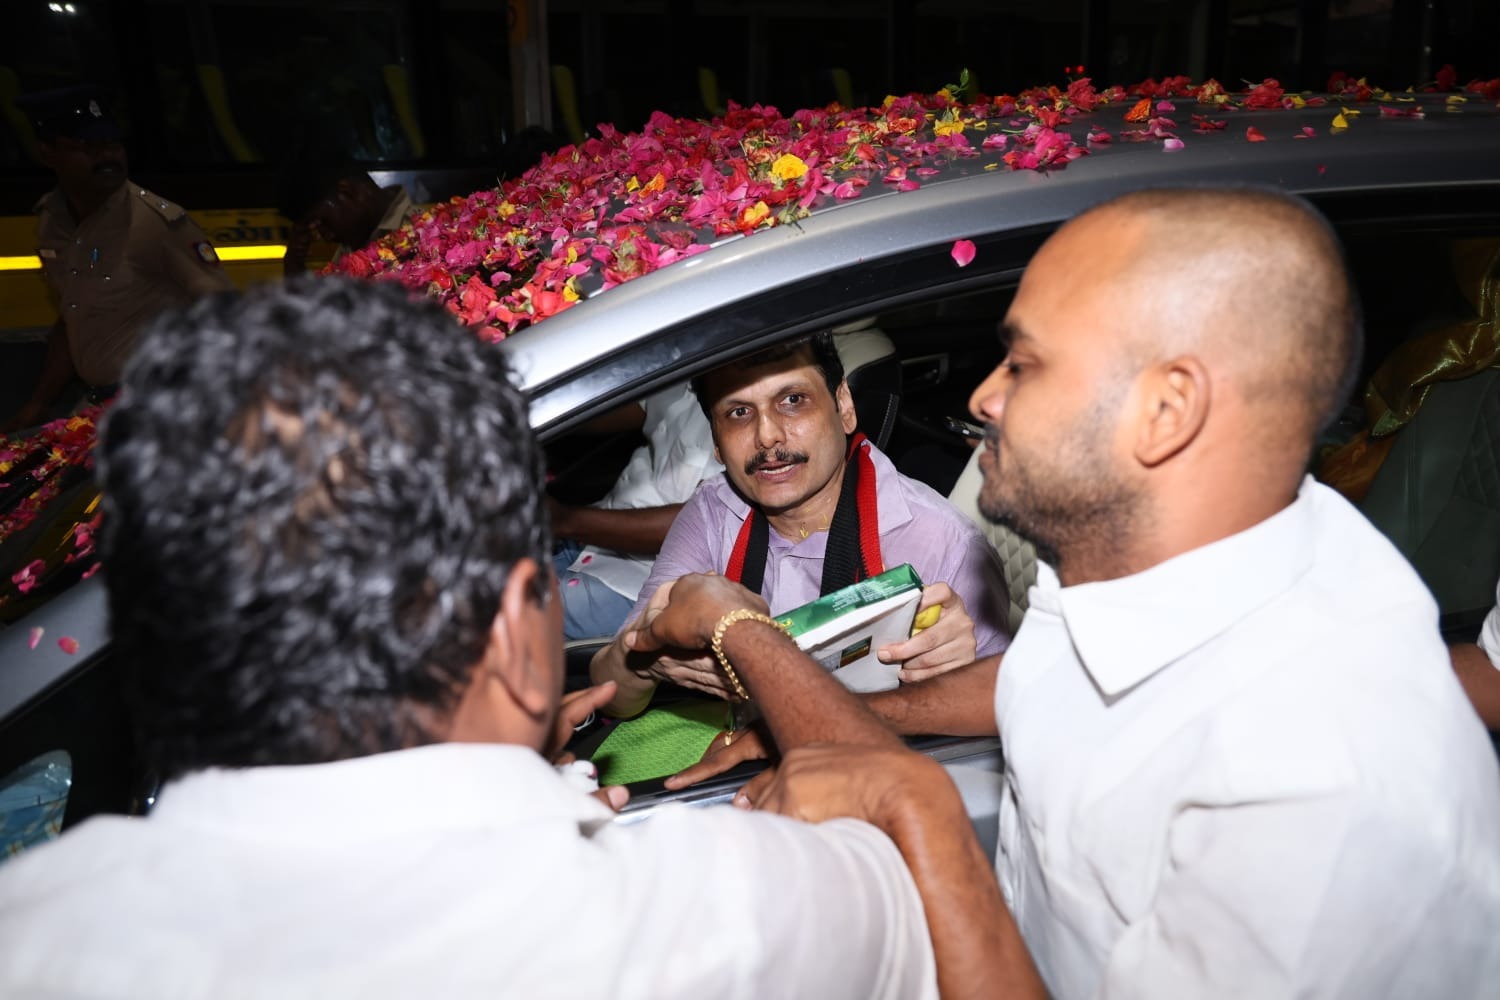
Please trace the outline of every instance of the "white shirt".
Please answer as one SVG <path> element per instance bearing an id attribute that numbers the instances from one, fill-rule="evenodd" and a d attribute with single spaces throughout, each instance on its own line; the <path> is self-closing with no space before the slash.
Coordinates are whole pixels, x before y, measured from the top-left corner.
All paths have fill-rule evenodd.
<path id="1" fill-rule="evenodd" d="M 1500 583 L 1497 583 L 1496 605 L 1487 615 L 1483 623 L 1477 643 L 1497 669 L 1500 669 Z"/>
<path id="2" fill-rule="evenodd" d="M 1500 770 L 1485 734 L 1456 681 L 1437 628 L 1438 609 L 1412 569 L 1375 529 L 1337 494 L 1308 479 L 1294 504 L 1245 532 L 1182 555 L 1129 578 L 1062 588 L 1046 567 L 997 680 L 996 711 L 1008 769 L 996 861 L 1002 887 L 1049 988 L 1056 997 L 1494 997 L 1500 989 Z"/>
<path id="3" fill-rule="evenodd" d="M 587 998 L 936 997 L 935 972 L 919 897 L 894 845 L 875 828 L 849 819 L 813 825 L 726 808 L 670 808 L 636 825 L 618 825 L 600 803 L 569 786 L 537 755 L 519 746 L 448 744 L 321 765 L 201 772 L 167 786 L 149 818 L 98 817 L 0 867 L 0 997 L 253 998 Z"/>
<path id="4" fill-rule="evenodd" d="M 612 490 L 594 506 L 607 509 L 639 509 L 685 503 L 701 483 L 722 471 L 722 465 L 714 459 L 711 427 L 688 383 L 672 387 L 641 401 L 646 414 L 642 432 L 648 443 L 636 449 Z M 653 556 L 633 555 L 590 545 L 583 549 L 569 569 L 592 576 L 620 594 L 634 600 L 650 574 Z"/>

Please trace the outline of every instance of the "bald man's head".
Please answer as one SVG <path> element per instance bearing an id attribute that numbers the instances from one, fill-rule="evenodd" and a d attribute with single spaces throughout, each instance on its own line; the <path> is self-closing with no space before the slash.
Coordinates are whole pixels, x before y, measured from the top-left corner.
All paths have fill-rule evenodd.
<path id="1" fill-rule="evenodd" d="M 1362 340 L 1357 301 L 1349 281 L 1340 243 L 1328 223 L 1303 200 L 1280 192 L 1251 188 L 1217 189 L 1146 190 L 1117 198 L 1081 215 L 1067 226 L 1086 238 L 1088 230 L 1106 226 L 1120 233 L 1112 282 L 1123 308 L 1140 310 L 1131 352 L 1146 363 L 1172 353 L 1198 353 L 1228 375 L 1252 406 L 1262 403 L 1279 414 L 1289 433 L 1309 440 L 1334 418 L 1351 393 L 1359 369 Z"/>

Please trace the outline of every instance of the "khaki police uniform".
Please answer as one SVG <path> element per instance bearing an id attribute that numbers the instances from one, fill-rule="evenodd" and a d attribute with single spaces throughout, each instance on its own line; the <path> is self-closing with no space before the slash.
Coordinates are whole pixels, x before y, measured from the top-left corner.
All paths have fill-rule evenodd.
<path id="1" fill-rule="evenodd" d="M 184 304 L 203 295 L 232 288 L 210 241 L 182 208 L 128 181 L 81 222 L 75 222 L 63 194 L 54 189 L 34 206 L 38 216 L 38 252 L 47 281 L 55 292 L 75 371 L 84 382 L 96 387 L 110 386 L 120 381 L 121 372 L 143 325 L 167 307 Z"/>

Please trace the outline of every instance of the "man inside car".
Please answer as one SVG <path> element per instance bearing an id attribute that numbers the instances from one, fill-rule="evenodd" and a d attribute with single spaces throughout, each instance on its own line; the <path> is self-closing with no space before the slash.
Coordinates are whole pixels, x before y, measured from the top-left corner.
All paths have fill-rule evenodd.
<path id="1" fill-rule="evenodd" d="M 1032 539 L 1047 561 L 1016 639 L 1006 654 L 863 702 L 898 732 L 1000 735 L 1007 767 L 996 862 L 1000 883 L 1052 996 L 1484 996 L 1500 981 L 1500 776 L 1493 751 L 1449 666 L 1433 598 L 1394 547 L 1339 495 L 1304 475 L 1317 431 L 1346 400 L 1358 368 L 1359 313 L 1333 230 L 1302 201 L 1268 191 L 1201 189 L 1130 194 L 1077 217 L 1049 239 L 1030 264 L 1003 325 L 1010 352 L 970 402 L 986 429 L 981 511 Z M 817 667 L 782 650 L 777 665 L 740 655 L 735 668 L 776 682 Z M 687 783 L 756 752 L 750 736 L 684 776 Z"/>
<path id="2" fill-rule="evenodd" d="M 899 794 L 862 799 L 816 794 L 817 773 L 777 783 L 767 803 L 801 815 L 854 817 L 820 825 L 726 808 L 670 811 L 631 826 L 611 822 L 625 790 L 606 789 L 608 805 L 566 782 L 548 762 L 579 719 L 613 691 L 609 685 L 565 697 L 559 602 L 551 568 L 541 453 L 504 360 L 431 303 L 410 303 L 396 287 L 306 278 L 166 314 L 145 334 L 98 448 L 105 500 L 101 547 L 115 643 L 146 762 L 165 782 L 149 817 L 98 816 L 0 867 L 0 996 L 317 996 L 922 997 L 983 995 L 1027 978 L 996 979 L 994 937 L 1025 957 L 997 890 L 971 874 L 985 863 L 958 795 L 938 764 L 909 752 L 873 717 L 855 710 L 840 727 L 817 730 L 870 747 L 870 760 L 840 774 L 881 766 Z M 789 698 L 853 699 L 823 674 L 763 696 L 789 747 L 811 739 L 786 710 Z M 942 935 L 929 945 L 924 908 Z"/>
<path id="3" fill-rule="evenodd" d="M 855 410 L 832 334 L 825 332 L 790 344 L 778 345 L 695 378 L 693 387 L 712 428 L 716 457 L 726 467 L 723 474 L 705 483 L 677 515 L 627 624 L 654 613 L 651 600 L 664 584 L 690 573 L 719 572 L 764 598 L 774 614 L 783 614 L 824 594 L 908 562 L 926 584 L 918 610 L 939 605 L 938 622 L 916 636 L 878 651 L 882 661 L 901 664 L 901 680 L 919 681 L 1004 649 L 1008 637 L 983 596 L 1001 583 L 997 557 L 976 528 L 930 487 L 901 475 L 887 457 L 857 431 Z M 595 655 L 590 668 L 595 682 L 615 681 L 619 692 L 605 710 L 628 717 L 644 709 L 662 679 L 728 699 L 733 689 L 712 657 L 669 651 L 657 656 L 629 655 L 623 642 L 630 625 Z"/>

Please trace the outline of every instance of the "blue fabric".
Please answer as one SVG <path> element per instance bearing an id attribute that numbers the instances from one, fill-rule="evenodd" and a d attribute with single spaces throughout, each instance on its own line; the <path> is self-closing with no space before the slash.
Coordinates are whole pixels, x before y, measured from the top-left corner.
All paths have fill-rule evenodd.
<path id="1" fill-rule="evenodd" d="M 577 541 L 562 539 L 555 545 L 553 559 L 563 601 L 565 639 L 569 640 L 598 637 L 613 637 L 621 628 L 635 601 L 618 593 L 594 577 L 567 569 L 582 551 Z"/>

